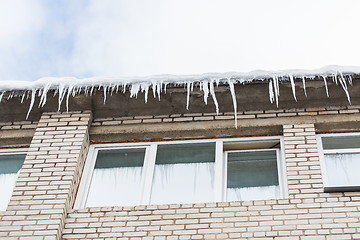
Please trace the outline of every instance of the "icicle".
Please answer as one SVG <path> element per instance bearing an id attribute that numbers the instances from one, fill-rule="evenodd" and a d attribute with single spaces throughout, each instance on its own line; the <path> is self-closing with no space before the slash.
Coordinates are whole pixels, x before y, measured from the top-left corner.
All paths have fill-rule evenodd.
<path id="1" fill-rule="evenodd" d="M 271 103 L 275 102 L 274 101 L 274 93 L 273 84 L 273 80 L 270 80 L 269 83 L 269 98 Z"/>
<path id="2" fill-rule="evenodd" d="M 295 87 L 295 85 L 294 80 L 292 75 L 289 75 L 291 86 L 293 94 L 293 96 L 296 102 L 297 100 L 296 95 L 295 90 L 296 92 Z"/>
<path id="3" fill-rule="evenodd" d="M 23 103 L 24 100 L 26 95 L 26 91 L 24 91 L 21 99 L 21 103 Z"/>
<path id="4" fill-rule="evenodd" d="M 132 84 L 130 90 L 130 98 L 134 96 L 137 98 L 138 93 L 140 89 L 140 84 Z"/>
<path id="5" fill-rule="evenodd" d="M 145 101 L 146 104 L 148 100 L 148 95 L 149 85 L 146 84 L 144 91 L 145 91 L 144 95 Z"/>
<path id="6" fill-rule="evenodd" d="M 275 99 L 277 108 L 278 107 L 278 103 L 279 91 L 279 85 L 278 78 L 279 77 L 275 76 L 273 78 L 273 84 Z"/>
<path id="7" fill-rule="evenodd" d="M 337 74 L 333 74 L 333 80 L 338 86 Z"/>
<path id="8" fill-rule="evenodd" d="M 84 95 L 87 96 L 88 96 L 88 88 L 89 87 L 85 86 L 84 91 Z"/>
<path id="9" fill-rule="evenodd" d="M 153 82 L 152 84 L 153 96 L 155 99 L 156 97 L 156 93 L 157 89 L 156 91 L 157 85 L 157 84 Z"/>
<path id="10" fill-rule="evenodd" d="M 234 86 L 233 82 L 229 79 L 228 82 L 230 89 L 231 94 L 233 102 L 234 111 L 235 121 L 235 128 L 237 128 L 237 104 L 236 97 L 235 93 Z"/>
<path id="11" fill-rule="evenodd" d="M 189 105 L 190 93 L 190 84 L 191 83 L 187 82 L 187 100 L 186 104 L 187 102 L 186 107 L 187 111 L 189 109 Z"/>
<path id="12" fill-rule="evenodd" d="M 160 101 L 161 91 L 162 85 L 161 81 L 159 84 L 158 82 L 157 92 L 158 96 L 158 100 Z"/>
<path id="13" fill-rule="evenodd" d="M 74 86 L 73 84 L 72 86 L 68 87 L 68 91 L 66 101 L 66 112 L 70 111 L 69 110 L 69 97 L 71 93 Z"/>
<path id="14" fill-rule="evenodd" d="M 43 107 L 46 103 L 47 99 L 47 95 L 49 88 L 50 90 L 51 83 L 50 85 L 49 83 L 45 85 L 44 89 L 40 98 L 39 105 L 38 107 Z"/>
<path id="15" fill-rule="evenodd" d="M 32 89 L 31 100 L 28 112 L 26 117 L 26 121 L 27 120 L 30 113 L 33 107 L 35 100 L 37 89 L 33 90 Z"/>
<path id="16" fill-rule="evenodd" d="M 339 71 L 340 77 L 339 81 L 344 90 L 348 100 L 348 101 L 351 106 L 351 102 L 349 93 L 347 88 L 346 81 L 344 78 L 342 73 L 340 72 Z"/>
<path id="17" fill-rule="evenodd" d="M 94 85 L 92 85 L 90 92 L 90 96 L 92 96 L 94 89 Z"/>
<path id="18" fill-rule="evenodd" d="M 328 88 L 326 78 L 325 76 L 322 76 L 324 83 L 327 97 L 329 97 Z"/>
<path id="19" fill-rule="evenodd" d="M 72 97 L 76 97 L 75 96 L 80 94 L 81 93 L 81 89 L 83 88 L 80 87 L 75 87 L 74 89 L 73 87 L 72 94 L 71 93 Z"/>
<path id="20" fill-rule="evenodd" d="M 0 96 L 0 104 L 4 95 L 5 91 L 3 91 Z"/>
<path id="21" fill-rule="evenodd" d="M 219 112 L 219 108 L 215 93 L 214 88 L 214 82 L 210 82 L 210 93 L 211 95 L 216 108 L 216 113 L 218 116 Z"/>
<path id="22" fill-rule="evenodd" d="M 348 75 L 348 81 L 350 85 L 353 85 L 352 76 L 350 75 Z"/>
<path id="23" fill-rule="evenodd" d="M 305 83 L 305 78 L 303 75 L 302 79 L 303 87 L 305 96 L 307 97 L 307 95 Z"/>
<path id="24" fill-rule="evenodd" d="M 60 85 L 59 87 L 59 91 L 58 106 L 58 111 L 60 111 L 61 105 L 62 102 L 66 93 L 67 89 L 64 85 Z"/>
<path id="25" fill-rule="evenodd" d="M 107 87 L 105 86 L 103 86 L 104 98 L 104 105 L 106 103 L 107 93 Z"/>
<path id="26" fill-rule="evenodd" d="M 112 96 L 115 89 L 115 85 L 110 84 L 110 87 L 108 88 L 111 88 L 111 96 Z"/>
<path id="27" fill-rule="evenodd" d="M 209 93 L 208 83 L 207 81 L 203 81 L 202 83 L 203 87 L 203 90 L 202 88 L 204 95 L 204 100 L 205 104 L 207 104 L 207 100 Z"/>
<path id="28" fill-rule="evenodd" d="M 13 95 L 13 91 L 12 93 L 11 91 L 7 98 L 7 100 L 11 99 Z"/>

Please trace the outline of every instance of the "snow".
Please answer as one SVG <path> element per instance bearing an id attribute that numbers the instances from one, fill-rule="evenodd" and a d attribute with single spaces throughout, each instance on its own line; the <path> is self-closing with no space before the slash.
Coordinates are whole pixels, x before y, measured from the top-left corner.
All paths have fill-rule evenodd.
<path id="1" fill-rule="evenodd" d="M 54 95 L 58 95 L 58 111 L 65 99 L 66 108 L 68 109 L 69 98 L 81 94 L 90 96 L 97 91 L 104 91 L 104 103 L 106 103 L 107 95 L 122 90 L 122 94 L 129 90 L 131 97 L 137 97 L 139 92 L 145 92 L 145 102 L 147 102 L 150 88 L 152 89 L 154 98 L 161 99 L 161 93 L 166 94 L 166 89 L 167 85 L 172 84 L 178 86 L 186 86 L 187 91 L 186 108 L 189 109 L 190 101 L 190 95 L 196 85 L 204 92 L 204 101 L 206 105 L 210 93 L 216 108 L 216 112 L 219 113 L 219 108 L 215 93 L 215 89 L 220 83 L 229 85 L 230 93 L 232 98 L 235 117 L 235 126 L 237 126 L 237 109 L 236 94 L 234 88 L 234 84 L 246 84 L 255 81 L 268 81 L 269 85 L 269 99 L 271 103 L 275 102 L 278 107 L 279 87 L 280 82 L 290 81 L 294 99 L 296 100 L 295 84 L 295 80 L 298 79 L 302 80 L 305 95 L 307 96 L 305 82 L 316 77 L 323 77 L 325 89 L 327 95 L 329 95 L 326 81 L 332 81 L 341 86 L 345 92 L 349 103 L 351 103 L 347 85 L 352 85 L 352 76 L 360 74 L 360 67 L 327 66 L 323 68 L 314 70 L 297 70 L 267 71 L 259 70 L 246 73 L 235 72 L 223 73 L 210 73 L 198 75 L 157 75 L 146 77 L 97 77 L 80 79 L 72 77 L 54 78 L 49 77 L 40 79 L 32 82 L 18 81 L 0 81 L 0 102 L 5 95 L 8 99 L 19 97 L 22 103 L 25 99 L 31 98 L 27 119 L 34 106 L 36 97 L 41 99 L 38 107 L 43 107 L 46 103 L 47 95 L 50 90 L 54 90 Z"/>

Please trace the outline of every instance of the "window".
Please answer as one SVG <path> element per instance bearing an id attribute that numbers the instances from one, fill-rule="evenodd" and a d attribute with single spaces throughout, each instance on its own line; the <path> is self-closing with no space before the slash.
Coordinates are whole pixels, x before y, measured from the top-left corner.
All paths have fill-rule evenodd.
<path id="1" fill-rule="evenodd" d="M 23 163 L 26 156 L 26 152 L 22 149 L 20 150 L 0 150 L 0 211 L 5 211 L 10 200 L 15 184 L 18 172 L 21 168 Z"/>
<path id="2" fill-rule="evenodd" d="M 320 158 L 325 192 L 352 191 L 356 191 L 360 190 L 360 177 L 359 173 L 360 165 L 360 134 L 327 134 L 319 135 L 318 138 Z"/>
<path id="3" fill-rule="evenodd" d="M 262 138 L 254 139 L 249 143 L 247 138 L 241 139 L 201 140 L 119 144 L 104 144 L 92 145 L 86 163 L 75 208 L 103 206 L 129 206 L 143 204 L 198 203 L 205 202 L 236 201 L 283 198 L 286 194 L 284 169 L 280 145 L 282 144 L 281 137 L 275 138 Z"/>

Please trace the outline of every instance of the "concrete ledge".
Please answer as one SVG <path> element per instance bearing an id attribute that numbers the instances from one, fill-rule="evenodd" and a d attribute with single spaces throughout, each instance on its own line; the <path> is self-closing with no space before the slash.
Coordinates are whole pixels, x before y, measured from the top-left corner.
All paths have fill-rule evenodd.
<path id="1" fill-rule="evenodd" d="M 261 119 L 244 119 L 238 120 L 238 127 L 235 128 L 233 120 L 205 121 L 201 122 L 157 123 L 107 126 L 94 126 L 90 128 L 90 140 L 93 142 L 121 142 L 141 140 L 175 139 L 198 138 L 209 138 L 235 136 L 253 136 L 276 135 L 282 134 L 282 125 L 295 124 L 301 124 L 312 123 L 319 127 L 321 132 L 332 129 L 336 131 L 336 129 L 360 129 L 360 114 L 340 114 L 338 115 L 324 115 L 308 116 L 286 117 L 281 117 Z M 325 127 L 329 124 L 330 127 Z"/>
<path id="2" fill-rule="evenodd" d="M 32 139 L 35 132 L 35 129 L 19 129 L 15 130 L 2 130 L 0 136 L 0 146 L 3 147 L 14 147 L 30 145 Z"/>

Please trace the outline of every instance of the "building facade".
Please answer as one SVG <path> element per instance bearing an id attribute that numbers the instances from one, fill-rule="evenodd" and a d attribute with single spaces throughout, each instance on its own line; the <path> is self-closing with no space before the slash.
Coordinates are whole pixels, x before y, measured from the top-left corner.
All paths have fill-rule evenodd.
<path id="1" fill-rule="evenodd" d="M 189 110 L 186 110 L 186 90 L 182 87 L 170 86 L 160 100 L 149 98 L 147 104 L 140 93 L 137 100 L 127 94 L 117 93 L 106 96 L 100 92 L 91 96 L 76 96 L 69 99 L 68 111 L 63 105 L 57 112 L 58 103 L 52 92 L 47 95 L 48 101 L 42 108 L 34 108 L 25 121 L 31 98 L 21 103 L 15 98 L 4 98 L 0 105 L 0 161 L 4 183 L 9 184 L 13 178 L 15 186 L 10 192 L 11 198 L 1 197 L 3 209 L 0 213 L 0 239 L 294 239 L 360 239 L 360 184 L 358 176 L 360 149 L 360 79 L 354 75 L 350 89 L 351 105 L 341 86 L 334 83 L 328 83 L 326 90 L 320 78 L 307 83 L 306 97 L 300 80 L 295 82 L 297 97 L 295 102 L 290 82 L 280 84 L 279 106 L 270 103 L 267 96 L 269 85 L 262 83 L 235 85 L 237 112 L 233 111 L 233 100 L 228 86 L 221 85 L 215 89 L 220 112 L 215 112 L 215 100 L 210 99 L 207 105 L 203 103 L 204 93 L 196 90 L 191 94 Z M 41 99 L 35 99 L 36 107 Z"/>

